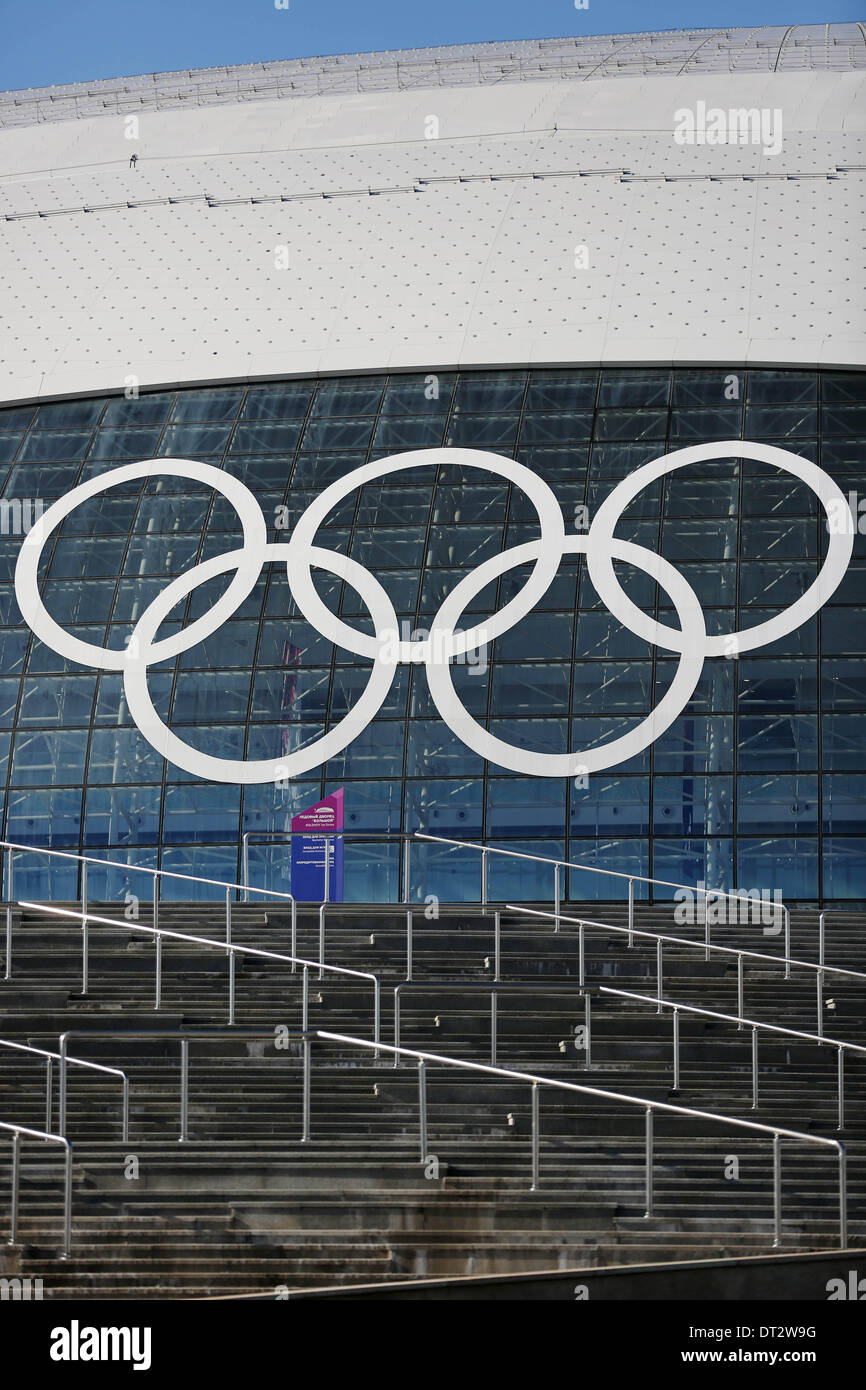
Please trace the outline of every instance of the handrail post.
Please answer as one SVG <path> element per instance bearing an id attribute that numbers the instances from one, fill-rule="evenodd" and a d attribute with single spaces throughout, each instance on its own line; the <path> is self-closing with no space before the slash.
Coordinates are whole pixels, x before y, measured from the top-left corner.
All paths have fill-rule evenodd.
<path id="1" fill-rule="evenodd" d="M 819 969 L 816 973 L 817 1013 L 817 1033 L 819 1038 L 823 1038 L 823 969 Z"/>
<path id="2" fill-rule="evenodd" d="M 64 1210 L 64 1240 L 61 1258 L 65 1260 L 69 1257 L 71 1241 L 72 1182 L 73 1174 L 72 1149 L 67 1142 L 65 1152 Z"/>
<path id="3" fill-rule="evenodd" d="M 497 909 L 494 913 L 494 981 L 498 983 L 500 980 L 501 966 L 501 912 Z"/>
<path id="4" fill-rule="evenodd" d="M 60 1037 L 59 1049 L 60 1053 L 58 1113 L 58 1132 L 61 1137 L 66 1137 L 67 1082 L 67 1038 L 65 1034 Z"/>
<path id="5" fill-rule="evenodd" d="M 491 1059 L 491 1065 L 495 1066 L 497 1062 L 498 1004 L 496 991 L 492 989 L 490 998 L 491 1002 L 490 1037 Z"/>
<path id="6" fill-rule="evenodd" d="M 399 987 L 395 987 L 394 992 L 394 1054 L 393 1069 L 398 1069 L 400 1062 L 400 998 Z"/>
<path id="7" fill-rule="evenodd" d="M 819 916 L 818 956 L 818 965 L 823 966 L 825 962 L 824 956 L 825 946 L 825 923 L 826 911 L 822 911 Z"/>
<path id="8" fill-rule="evenodd" d="M 673 1091 L 678 1092 L 680 1088 L 680 1035 L 679 1010 L 674 1006 L 673 1013 Z"/>
<path id="9" fill-rule="evenodd" d="M 181 1038 L 181 1084 L 180 1107 L 180 1127 L 179 1142 L 185 1142 L 188 1138 L 188 1099 L 189 1077 L 189 1044 L 187 1038 Z"/>
<path id="10" fill-rule="evenodd" d="M 710 956 L 711 937 L 709 913 L 708 909 L 709 905 L 709 896 L 705 890 L 704 899 L 704 932 L 705 954 L 705 961 L 709 962 Z"/>
<path id="11" fill-rule="evenodd" d="M 324 958 L 325 954 L 325 923 L 326 901 L 320 905 L 319 912 L 319 967 L 318 980 L 323 980 L 324 976 L 323 966 L 325 962 Z"/>
<path id="12" fill-rule="evenodd" d="M 159 875 L 155 874 L 153 877 L 153 900 L 152 925 L 154 929 L 158 929 L 160 880 Z"/>
<path id="13" fill-rule="evenodd" d="M 229 1001 L 228 1022 L 231 1027 L 235 1022 L 235 1000 L 236 978 L 236 954 L 234 949 L 229 949 Z"/>
<path id="14" fill-rule="evenodd" d="M 585 925 L 583 919 L 578 923 L 579 929 L 579 984 L 582 988 L 585 983 Z"/>
<path id="15" fill-rule="evenodd" d="M 653 1124 L 653 1112 L 652 1107 L 647 1107 L 645 1114 L 645 1219 L 651 1218 L 653 1214 L 653 1165 L 654 1147 Z"/>
<path id="16" fill-rule="evenodd" d="M 785 917 L 785 978 L 790 980 L 791 970 L 790 960 L 791 956 L 790 941 L 790 911 L 787 906 L 783 906 Z"/>
<path id="17" fill-rule="evenodd" d="M 840 1248 L 844 1250 L 847 1246 L 847 1187 L 846 1164 L 846 1151 L 844 1145 L 840 1143 L 839 1148 L 839 1216 L 840 1238 Z"/>
<path id="18" fill-rule="evenodd" d="M 128 1075 L 124 1072 L 122 1079 L 122 1142 L 127 1143 L 129 1139 L 129 1080 Z"/>
<path id="19" fill-rule="evenodd" d="M 592 1064 L 591 1057 L 591 1029 L 592 1025 L 591 1014 L 591 994 L 587 991 L 584 996 L 585 1000 L 585 1069 L 591 1069 Z"/>
<path id="20" fill-rule="evenodd" d="M 737 977 L 738 1019 L 738 1031 L 742 1031 L 744 1026 L 743 1020 L 744 1014 L 744 962 L 742 952 L 738 952 L 737 959 Z"/>
<path id="21" fill-rule="evenodd" d="M 628 946 L 630 950 L 633 947 L 634 941 L 634 882 L 633 878 L 629 878 L 628 885 L 628 925 L 629 933 Z"/>
<path id="22" fill-rule="evenodd" d="M 657 940 L 656 952 L 657 960 L 657 1015 L 663 1012 L 662 1006 L 663 994 L 663 942 L 660 936 Z"/>
<path id="23" fill-rule="evenodd" d="M 46 1106 L 45 1117 L 46 1115 L 45 1127 L 46 1133 L 51 1133 L 52 1091 L 52 1080 L 53 1060 L 51 1056 L 46 1057 Z"/>
<path id="24" fill-rule="evenodd" d="M 9 1246 L 14 1246 L 17 1242 L 18 1210 L 19 1202 L 20 1164 L 20 1134 L 15 1130 L 12 1139 L 11 1203 L 10 1232 L 8 1240 Z"/>
<path id="25" fill-rule="evenodd" d="M 12 914 L 13 892 L 13 852 L 11 848 L 7 852 L 7 889 L 6 896 L 7 900 L 6 913 L 6 955 L 4 979 L 11 979 L 12 949 Z"/>
<path id="26" fill-rule="evenodd" d="M 330 884 L 331 850 L 332 839 L 330 835 L 326 834 L 324 848 L 324 873 L 323 896 L 323 904 L 327 904 L 330 900 L 329 896 Z"/>
<path id="27" fill-rule="evenodd" d="M 844 1048 L 840 1045 L 837 1052 L 837 1080 L 838 1102 L 838 1120 L 837 1129 L 841 1132 L 844 1128 L 845 1117 L 844 1100 Z"/>
<path id="28" fill-rule="evenodd" d="M 758 1051 L 758 1028 L 753 1026 L 752 1033 L 751 1053 L 752 1057 L 752 1109 L 756 1111 L 759 1107 Z"/>
<path id="29" fill-rule="evenodd" d="M 554 865 L 554 907 L 555 925 L 554 930 L 557 935 L 560 929 L 560 904 L 561 900 L 560 891 L 560 866 L 558 861 Z"/>
<path id="30" fill-rule="evenodd" d="M 244 832 L 242 840 L 242 869 L 244 892 L 244 902 L 249 902 L 249 832 Z"/>
<path id="31" fill-rule="evenodd" d="M 232 954 L 230 949 L 232 940 L 232 925 L 231 890 L 227 886 L 225 897 L 225 919 L 227 956 Z"/>
<path id="32" fill-rule="evenodd" d="M 88 992 L 88 957 L 89 935 L 87 914 L 88 904 L 87 873 L 87 861 L 83 860 L 81 866 L 81 906 L 82 928 L 82 980 L 81 995 L 86 996 Z"/>
<path id="33" fill-rule="evenodd" d="M 488 851 L 484 847 L 481 852 L 481 906 L 487 906 L 487 861 Z"/>
<path id="34" fill-rule="evenodd" d="M 291 969 L 291 973 L 296 973 L 297 965 L 296 961 L 297 951 L 297 903 L 295 897 L 291 896 L 291 954 L 292 958 Z"/>
<path id="35" fill-rule="evenodd" d="M 533 1081 L 531 1098 L 532 1134 L 531 1144 L 532 1152 L 532 1174 L 531 1191 L 537 1191 L 539 1184 L 539 1132 L 540 1128 L 539 1115 L 539 1098 L 538 1083 Z"/>
<path id="36" fill-rule="evenodd" d="M 306 1033 L 308 1029 L 309 980 L 309 974 L 308 967 L 304 965 L 302 975 L 302 1031 Z"/>
<path id="37" fill-rule="evenodd" d="M 778 1134 L 773 1135 L 773 1163 L 774 1171 L 773 1178 L 774 1200 L 774 1233 L 773 1248 L 779 1248 L 781 1244 L 781 1222 L 782 1218 L 781 1199 L 781 1140 Z"/>
<path id="38" fill-rule="evenodd" d="M 411 908 L 408 908 L 406 915 L 406 982 L 412 981 L 413 959 L 413 914 Z"/>
<path id="39" fill-rule="evenodd" d="M 403 862 L 403 893 L 404 903 L 409 904 L 411 900 L 411 878 L 410 861 L 411 839 L 408 835 L 403 838 L 404 859 Z"/>
<path id="40" fill-rule="evenodd" d="M 162 970 L 162 935 L 158 931 L 155 938 L 156 957 L 155 964 L 155 1002 L 154 1006 L 155 1010 L 159 1010 L 161 1006 Z"/>
<path id="41" fill-rule="evenodd" d="M 310 1139 L 310 1113 L 311 1091 L 311 1040 L 305 1036 L 303 1040 L 303 1089 L 302 1112 L 302 1132 L 301 1143 L 307 1143 Z"/>
<path id="42" fill-rule="evenodd" d="M 428 1139 L 427 1116 L 426 1071 L 426 1065 L 424 1059 L 419 1059 L 418 1068 L 419 1127 L 420 1151 L 421 1163 L 425 1162 L 427 1157 Z"/>
<path id="43" fill-rule="evenodd" d="M 374 987 L 374 1041 L 376 1045 L 376 1049 L 374 1053 L 374 1059 L 378 1059 L 380 1054 L 378 1045 L 381 1040 L 381 999 L 380 982 L 378 977 L 374 977 L 373 985 Z"/>

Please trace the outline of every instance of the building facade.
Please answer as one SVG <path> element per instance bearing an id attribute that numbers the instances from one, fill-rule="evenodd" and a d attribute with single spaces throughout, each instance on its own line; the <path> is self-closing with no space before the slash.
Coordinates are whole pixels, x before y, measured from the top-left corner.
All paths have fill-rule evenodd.
<path id="1" fill-rule="evenodd" d="M 589 866 L 562 879 L 572 900 L 621 898 L 632 874 L 638 895 L 668 897 L 674 889 L 642 880 L 781 891 L 787 902 L 866 900 L 866 572 L 866 309 L 862 284 L 866 36 L 859 25 L 628 36 L 333 59 L 118 81 L 0 96 L 2 344 L 0 610 L 4 840 L 130 865 L 88 872 L 93 898 L 137 892 L 134 864 L 236 882 L 248 844 L 251 882 L 285 890 L 290 817 L 344 787 L 346 897 L 398 901 L 405 885 L 405 835 L 419 831 Z M 412 848 L 411 897 L 479 898 L 478 854 L 420 842 Z M 75 861 L 19 855 L 15 890 L 70 898 L 81 889 Z M 491 898 L 549 898 L 550 865 L 492 856 Z"/>

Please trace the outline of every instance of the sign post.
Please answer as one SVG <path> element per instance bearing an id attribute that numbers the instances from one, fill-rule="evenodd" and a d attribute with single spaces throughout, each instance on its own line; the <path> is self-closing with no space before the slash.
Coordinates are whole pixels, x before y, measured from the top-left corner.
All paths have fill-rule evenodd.
<path id="1" fill-rule="evenodd" d="M 320 802 L 293 816 L 291 823 L 292 894 L 297 901 L 343 902 L 343 838 L 344 812 L 344 788 L 340 789 Z"/>

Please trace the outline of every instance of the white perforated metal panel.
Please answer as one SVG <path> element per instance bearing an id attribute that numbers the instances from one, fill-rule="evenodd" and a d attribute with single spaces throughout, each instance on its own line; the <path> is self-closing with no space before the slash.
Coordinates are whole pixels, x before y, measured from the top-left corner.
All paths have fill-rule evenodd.
<path id="1" fill-rule="evenodd" d="M 866 302 L 862 280 L 866 177 L 865 41 L 860 25 L 642 36 L 381 55 L 132 79 L 0 96 L 0 398 L 8 400 L 122 389 L 131 376 L 143 386 L 307 373 L 522 364 L 693 362 L 866 366 Z M 781 110 L 783 138 L 778 154 L 759 144 L 681 145 L 674 140 L 675 111 L 706 107 Z M 318 87 L 290 87 L 289 68 Z M 127 139 L 129 114 L 138 120 L 138 139 Z"/>

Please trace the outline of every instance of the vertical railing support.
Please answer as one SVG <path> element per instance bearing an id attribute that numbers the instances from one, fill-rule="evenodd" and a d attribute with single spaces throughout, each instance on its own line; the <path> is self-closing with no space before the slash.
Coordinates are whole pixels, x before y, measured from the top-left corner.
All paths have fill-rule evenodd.
<path id="1" fill-rule="evenodd" d="M 45 1119 L 45 1129 L 46 1133 L 51 1133 L 52 1103 L 52 1098 L 53 1060 L 50 1056 L 46 1058 L 46 1096 Z"/>
<path id="2" fill-rule="evenodd" d="M 837 1051 L 837 1085 L 838 1119 L 837 1129 L 841 1132 L 844 1128 L 845 1120 L 844 1091 L 844 1048 L 840 1045 Z"/>
<path id="3" fill-rule="evenodd" d="M 658 938 L 656 948 L 657 988 L 657 1015 L 663 1012 L 662 1006 L 663 994 L 663 942 L 661 938 Z"/>
<path id="4" fill-rule="evenodd" d="M 481 850 L 481 906 L 487 906 L 487 860 L 488 856 L 486 848 Z"/>
<path id="5" fill-rule="evenodd" d="M 81 866 L 81 907 L 82 929 L 82 980 L 81 995 L 86 996 L 88 992 L 89 960 L 88 894 L 87 881 L 87 861 L 83 860 Z"/>
<path id="6" fill-rule="evenodd" d="M 673 1008 L 673 1015 L 673 1091 L 678 1092 L 680 1088 L 680 1027 L 679 1012 L 677 1008 Z"/>
<path id="7" fill-rule="evenodd" d="M 539 1184 L 539 1142 L 540 1138 L 539 1099 L 538 1082 L 532 1082 L 531 1111 L 532 1133 L 531 1145 L 532 1149 L 532 1174 L 531 1191 L 537 1191 Z"/>
<path id="8" fill-rule="evenodd" d="M 490 998 L 491 1007 L 490 1026 L 490 1043 L 491 1065 L 495 1066 L 497 1062 L 498 1003 L 496 990 L 492 990 Z"/>
<path id="9" fill-rule="evenodd" d="M 235 1022 L 235 998 L 236 976 L 236 952 L 232 949 L 229 953 L 229 998 L 228 1025 L 233 1026 Z"/>
<path id="10" fill-rule="evenodd" d="M 773 1170 L 774 1214 L 774 1237 L 773 1244 L 774 1248 L 779 1248 L 781 1244 L 781 1238 L 782 1232 L 781 1227 L 782 1217 L 781 1194 L 781 1137 L 777 1134 L 773 1135 Z"/>
<path id="11" fill-rule="evenodd" d="M 583 919 L 578 923 L 579 929 L 579 984 L 582 988 L 585 983 L 585 925 Z"/>
<path id="12" fill-rule="evenodd" d="M 19 1133 L 15 1131 L 12 1138 L 11 1200 L 10 1233 L 8 1241 L 8 1245 L 16 1245 L 17 1239 L 20 1175 L 20 1149 L 21 1141 Z"/>
<path id="13" fill-rule="evenodd" d="M 791 937 L 790 914 L 789 908 L 785 906 L 783 909 L 785 916 L 785 978 L 790 980 L 791 970 Z"/>
<path id="14" fill-rule="evenodd" d="M 741 951 L 737 957 L 737 988 L 738 1010 L 738 1031 L 742 1031 L 744 1026 L 744 960 Z"/>
<path id="15" fill-rule="evenodd" d="M 325 920 L 326 904 L 324 901 L 319 908 L 319 958 L 318 962 L 319 966 L 318 980 L 323 980 L 324 976 L 323 968 L 325 961 Z"/>
<path id="16" fill-rule="evenodd" d="M 591 1055 L 591 1030 L 592 1026 L 591 1013 L 591 995 L 588 990 L 585 995 L 585 1068 L 590 1069 L 592 1064 Z"/>
<path id="17" fill-rule="evenodd" d="M 554 906 L 555 934 L 559 933 L 560 927 L 560 910 L 561 898 L 560 875 L 560 865 L 557 861 L 554 866 Z"/>
<path id="18" fill-rule="evenodd" d="M 291 954 L 292 958 L 291 969 L 291 973 L 296 973 L 297 967 L 296 959 L 297 955 L 297 904 L 293 895 L 291 901 Z"/>
<path id="19" fill-rule="evenodd" d="M 231 889 L 227 886 L 225 896 L 225 923 L 226 955 L 232 955 L 231 949 L 232 935 L 232 920 Z"/>
<path id="20" fill-rule="evenodd" d="M 426 1065 L 423 1059 L 420 1059 L 418 1065 L 419 1130 L 420 1150 L 420 1158 L 422 1163 L 426 1163 L 428 1144 L 427 1111 L 426 1074 Z"/>
<path id="21" fill-rule="evenodd" d="M 752 1031 L 751 1047 L 752 1065 L 752 1109 L 757 1111 L 759 1104 L 759 1088 L 758 1055 L 759 1048 L 758 1039 L 758 1028 L 753 1026 Z"/>
<path id="22" fill-rule="evenodd" d="M 302 1119 L 302 1132 L 301 1143 L 307 1143 L 310 1139 L 311 1088 L 311 1040 L 304 1036 L 303 1043 L 303 1080 Z"/>
<path id="23" fill-rule="evenodd" d="M 631 877 L 628 882 L 628 928 L 629 932 L 628 945 L 629 949 L 633 948 L 634 940 L 634 881 Z"/>
<path id="24" fill-rule="evenodd" d="M 818 965 L 823 966 L 825 962 L 825 922 L 826 912 L 821 912 L 819 916 L 818 955 Z"/>
<path id="25" fill-rule="evenodd" d="M 819 1038 L 823 1038 L 823 982 L 824 970 L 819 968 L 816 974 L 817 1012 L 817 1033 Z"/>
<path id="26" fill-rule="evenodd" d="M 410 860 L 411 840 L 407 836 L 403 841 L 404 852 L 403 867 L 403 900 L 407 906 L 411 901 L 411 877 Z"/>
<path id="27" fill-rule="evenodd" d="M 498 983 L 500 980 L 501 964 L 501 915 L 499 909 L 494 912 L 494 981 Z"/>
<path id="28" fill-rule="evenodd" d="M 406 982 L 411 981 L 413 977 L 413 914 L 410 907 L 406 913 Z"/>
<path id="29" fill-rule="evenodd" d="M 159 1010 L 161 1006 L 162 978 L 162 935 L 158 931 L 155 938 L 155 1010 Z"/>
<path id="30" fill-rule="evenodd" d="M 6 896 L 7 900 L 6 913 L 6 953 L 4 977 L 7 980 L 11 978 L 12 970 L 12 915 L 13 893 L 13 852 L 10 848 L 7 852 L 7 889 Z"/>
<path id="31" fill-rule="evenodd" d="M 309 986 L 309 971 L 308 966 L 304 965 L 302 973 L 302 1019 L 301 1026 L 304 1033 L 308 1031 Z"/>
<path id="32" fill-rule="evenodd" d="M 188 1138 L 189 1058 L 189 1046 L 188 1039 L 184 1038 L 181 1041 L 181 1105 L 179 1142 L 185 1142 Z"/>
<path id="33" fill-rule="evenodd" d="M 645 1114 L 645 1218 L 650 1219 L 653 1214 L 653 1168 L 654 1146 L 653 1123 L 653 1108 L 647 1107 Z"/>

